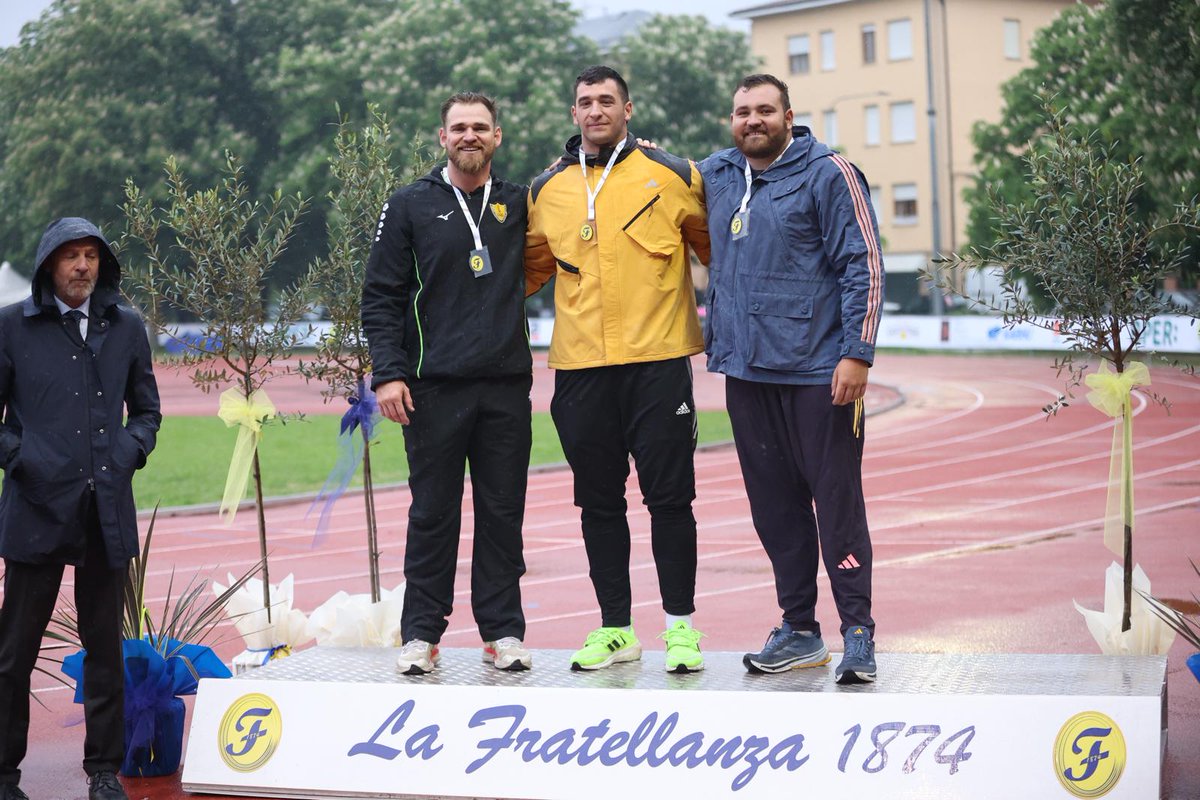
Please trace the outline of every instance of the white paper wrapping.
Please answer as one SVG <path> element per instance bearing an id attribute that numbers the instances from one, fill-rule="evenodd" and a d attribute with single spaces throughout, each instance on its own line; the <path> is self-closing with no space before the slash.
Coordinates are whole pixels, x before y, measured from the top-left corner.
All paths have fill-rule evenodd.
<path id="1" fill-rule="evenodd" d="M 401 583 L 394 590 L 381 589 L 381 601 L 373 604 L 368 593 L 351 595 L 341 590 L 312 612 L 308 620 L 308 636 L 316 639 L 317 645 L 364 647 L 395 647 L 401 644 L 401 615 L 405 585 Z"/>
<path id="2" fill-rule="evenodd" d="M 1140 593 L 1150 594 L 1151 584 L 1140 565 L 1135 565 L 1133 570 L 1130 627 L 1129 631 L 1121 632 L 1123 608 L 1123 568 L 1114 561 L 1105 572 L 1104 611 L 1097 611 L 1084 608 L 1075 601 L 1074 606 L 1084 617 L 1090 632 L 1104 655 L 1166 655 L 1177 633 L 1156 615 Z"/>
<path id="3" fill-rule="evenodd" d="M 294 575 L 290 574 L 277 585 L 269 585 L 271 616 L 269 623 L 263 604 L 263 581 L 253 577 L 232 595 L 226 607 L 226 615 L 232 619 L 246 646 L 246 650 L 234 658 L 232 664 L 235 674 L 261 665 L 270 659 L 306 643 L 312 638 L 307 632 L 307 619 L 304 613 L 292 608 Z M 212 587 L 215 595 L 220 595 L 228 587 L 214 581 Z M 236 579 L 231 575 L 227 575 L 228 584 L 232 584 Z"/>

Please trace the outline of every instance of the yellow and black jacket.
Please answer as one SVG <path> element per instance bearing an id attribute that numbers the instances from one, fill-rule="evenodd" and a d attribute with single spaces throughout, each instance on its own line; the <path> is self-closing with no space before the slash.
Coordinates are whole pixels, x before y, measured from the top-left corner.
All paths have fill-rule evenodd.
<path id="1" fill-rule="evenodd" d="M 689 247 L 707 264 L 709 247 L 702 180 L 694 163 L 659 151 L 639 148 L 631 133 L 596 200 L 596 219 L 586 232 L 587 194 L 579 163 L 580 136 L 571 137 L 559 165 L 536 179 L 529 192 L 525 264 L 527 293 L 533 293 L 556 274 L 554 330 L 548 364 L 555 369 L 573 369 L 662 360 L 695 354 L 703 349 L 688 256 Z M 587 185 L 595 187 L 613 151 L 607 150 L 587 158 Z"/>

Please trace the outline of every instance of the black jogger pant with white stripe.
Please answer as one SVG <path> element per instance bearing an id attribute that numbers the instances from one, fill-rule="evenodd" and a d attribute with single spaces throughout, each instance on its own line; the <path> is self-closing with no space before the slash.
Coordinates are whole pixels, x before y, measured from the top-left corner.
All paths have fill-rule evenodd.
<path id="1" fill-rule="evenodd" d="M 669 614 L 682 615 L 693 613 L 697 557 L 696 524 L 691 505 L 695 497 L 694 451 L 697 438 L 690 361 L 686 357 L 662 361 L 557 371 L 551 411 L 566 457 L 573 470 L 575 503 L 581 510 L 582 531 L 593 584 L 606 628 L 631 625 L 630 531 L 626 516 L 626 482 L 629 475 L 629 455 L 633 456 L 640 486 L 651 521 L 651 543 L 664 610 Z"/>
<path id="2" fill-rule="evenodd" d="M 772 563 L 778 599 L 785 620 L 793 629 L 821 634 L 816 617 L 818 556 L 823 558 L 840 618 L 842 635 L 853 625 L 875 631 L 871 613 L 871 577 L 872 551 L 866 518 L 861 469 L 864 435 L 862 400 L 842 406 L 832 405 L 830 385 L 785 385 L 746 381 L 726 377 L 726 401 L 756 531 Z"/>

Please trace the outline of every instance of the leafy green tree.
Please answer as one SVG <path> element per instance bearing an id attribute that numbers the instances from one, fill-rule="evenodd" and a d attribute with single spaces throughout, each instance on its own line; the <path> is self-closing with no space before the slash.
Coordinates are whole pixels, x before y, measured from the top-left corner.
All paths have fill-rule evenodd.
<path id="1" fill-rule="evenodd" d="M 329 161 L 337 187 L 329 196 L 328 238 L 331 244 L 329 254 L 313 263 L 308 274 L 315 299 L 324 309 L 332 327 L 321 339 L 312 360 L 302 360 L 296 369 L 308 379 L 326 383 L 326 398 L 342 398 L 356 406 L 355 430 L 343 425 L 342 436 L 350 454 L 343 465 L 341 457 L 335 470 L 345 479 L 338 493 L 353 474 L 352 457 L 358 454 L 363 470 L 370 594 L 372 602 L 380 601 L 379 552 L 370 454 L 373 424 L 369 416 L 361 415 L 369 385 L 370 362 L 368 345 L 361 324 L 361 289 L 380 211 L 398 181 L 392 162 L 391 128 L 387 119 L 374 105 L 368 109 L 373 122 L 359 130 L 344 116 L 335 136 L 335 154 Z"/>
<path id="2" fill-rule="evenodd" d="M 967 233 L 972 246 L 988 246 L 1000 234 L 988 195 L 994 192 L 1011 204 L 1031 201 L 1035 194 L 1027 181 L 1025 159 L 1047 146 L 1050 121 L 1041 98 L 1050 95 L 1065 127 L 1079 137 L 1094 132 L 1116 160 L 1128 162 L 1137 157 L 1149 191 L 1140 192 L 1134 201 L 1139 220 L 1170 214 L 1172 208 L 1200 194 L 1200 144 L 1195 133 L 1200 120 L 1200 58 L 1195 40 L 1200 20 L 1199 5 L 1158 0 L 1149 3 L 1116 0 L 1100 6 L 1079 4 L 1066 8 L 1053 23 L 1036 35 L 1030 52 L 1033 63 L 1003 86 L 1004 107 L 998 124 L 978 123 L 973 133 L 980 176 L 966 196 L 971 207 Z M 1200 236 L 1174 232 L 1192 245 L 1177 267 L 1183 273 L 1194 273 L 1200 250 Z M 1049 298 L 1038 297 L 1044 309 L 1049 307 Z"/>
<path id="3" fill-rule="evenodd" d="M 1129 106 L 1122 112 L 1136 124 L 1136 148 L 1142 162 L 1153 209 L 1162 212 L 1176 204 L 1200 196 L 1200 3 L 1171 0 L 1109 0 L 1110 28 L 1122 66 L 1117 73 L 1128 90 Z M 1191 249 L 1187 264 L 1191 276 L 1200 278 L 1200 238 L 1192 234 L 1188 239 Z"/>
<path id="4" fill-rule="evenodd" d="M 226 35 L 234 5 L 228 0 L 198 3 L 185 0 L 58 0 L 41 18 L 25 27 L 20 44 L 0 51 L 0 252 L 16 263 L 33 255 L 41 231 L 52 218 L 70 215 L 87 216 L 111 231 L 121 228 L 121 189 L 129 176 L 142 185 L 156 179 L 167 156 L 174 156 L 182 169 L 204 181 L 213 180 L 224 162 L 224 148 L 252 151 L 251 143 L 232 121 L 239 105 L 232 94 L 237 68 L 227 56 Z"/>
<path id="5" fill-rule="evenodd" d="M 278 414 L 260 390 L 268 381 L 290 371 L 280 363 L 305 337 L 294 328 L 308 309 L 310 289 L 305 282 L 278 293 L 272 310 L 265 301 L 270 274 L 286 249 L 306 204 L 299 196 L 285 196 L 277 190 L 265 203 L 252 200 L 239 162 L 227 153 L 223 179 L 215 188 L 192 190 L 178 162 L 170 156 L 166 162 L 168 201 L 159 204 L 131 179 L 125 183 L 127 239 L 141 250 L 146 265 L 132 267 L 144 293 L 155 299 L 155 325 L 175 336 L 177 328 L 166 321 L 171 310 L 180 311 L 199 321 L 200 334 L 178 338 L 184 346 L 181 363 L 191 371 L 193 382 L 205 392 L 228 384 L 232 387 L 222 394 L 220 415 L 228 425 L 241 428 L 220 513 L 231 521 L 244 491 L 247 467 L 253 474 L 263 578 L 264 606 L 270 621 L 269 576 L 261 472 L 257 445 L 262 425 Z"/>
<path id="6" fill-rule="evenodd" d="M 634 110 L 631 128 L 641 137 L 653 140 L 664 149 L 683 156 L 698 159 L 731 145 L 728 122 L 734 88 L 744 76 L 757 70 L 758 62 L 751 53 L 746 36 L 739 32 L 714 27 L 702 16 L 657 15 L 648 20 L 633 33 L 621 39 L 615 48 L 611 59 L 630 84 Z"/>
<path id="7" fill-rule="evenodd" d="M 1176 233 L 1200 234 L 1200 205 L 1194 200 L 1163 215 L 1141 213 L 1139 201 L 1148 191 L 1140 163 L 1125 161 L 1096 133 L 1078 134 L 1062 112 L 1056 112 L 1042 99 L 1048 131 L 1025 155 L 1026 177 L 1031 198 L 1012 202 L 998 185 L 988 194 L 988 210 L 997 223 L 994 243 L 948 259 L 949 269 L 1000 264 L 1006 268 L 998 297 L 965 296 L 971 303 L 1002 315 L 1006 326 L 1029 324 L 1059 332 L 1072 350 L 1056 366 L 1067 372 L 1067 393 L 1080 384 L 1089 365 L 1075 360 L 1077 354 L 1101 361 L 1100 374 L 1086 377 L 1098 399 L 1088 398 L 1104 412 L 1121 418 L 1120 509 L 1125 573 L 1123 631 L 1129 630 L 1131 609 L 1133 504 L 1131 386 L 1150 382 L 1144 364 L 1134 362 L 1151 318 L 1177 310 L 1156 293 L 1163 277 L 1178 271 L 1187 257 L 1187 246 Z M 1054 317 L 1043 316 L 1017 276 L 1024 276 L 1039 294 L 1055 302 Z M 962 296 L 944 268 L 936 278 L 941 289 Z M 1067 401 L 1065 396 L 1045 409 L 1051 414 Z"/>
<path id="8" fill-rule="evenodd" d="M 497 99 L 505 139 L 495 158 L 495 172 L 507 179 L 525 183 L 542 170 L 572 131 L 569 110 L 572 79 L 581 69 L 597 59 L 594 43 L 571 33 L 577 14 L 564 0 L 528 0 L 518 12 L 499 13 L 491 0 L 400 0 L 390 15 L 355 35 L 367 98 L 392 116 L 394 126 L 406 140 L 417 134 L 432 141 L 440 124 L 440 105 L 450 94 L 465 90 L 481 91 Z"/>

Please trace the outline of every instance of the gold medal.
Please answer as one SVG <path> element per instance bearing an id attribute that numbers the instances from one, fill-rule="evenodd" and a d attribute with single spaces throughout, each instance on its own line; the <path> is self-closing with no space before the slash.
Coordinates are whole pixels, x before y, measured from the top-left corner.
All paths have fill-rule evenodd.
<path id="1" fill-rule="evenodd" d="M 475 272 L 481 272 L 484 268 L 485 265 L 484 260 L 481 255 L 472 255 L 470 262 L 471 269 Z"/>
<path id="2" fill-rule="evenodd" d="M 731 223 L 731 232 L 736 236 L 742 229 L 742 220 L 740 216 L 735 216 Z"/>
<path id="3" fill-rule="evenodd" d="M 580 238 L 584 241 L 591 241 L 595 234 L 594 228 L 590 222 L 585 222 L 580 229 Z"/>

